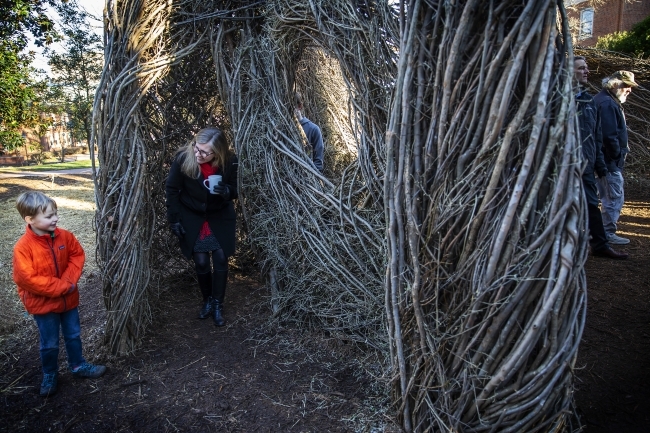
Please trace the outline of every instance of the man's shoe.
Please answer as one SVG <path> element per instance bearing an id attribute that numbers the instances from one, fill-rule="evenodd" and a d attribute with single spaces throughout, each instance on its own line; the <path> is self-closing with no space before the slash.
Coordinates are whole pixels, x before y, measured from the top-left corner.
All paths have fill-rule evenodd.
<path id="1" fill-rule="evenodd" d="M 213 311 L 213 306 L 212 297 L 208 297 L 207 301 L 205 301 L 204 305 L 200 311 L 199 316 L 200 319 L 205 319 L 211 316 L 211 314 Z"/>
<path id="2" fill-rule="evenodd" d="M 608 258 L 618 260 L 623 260 L 628 258 L 628 254 L 624 252 L 618 252 L 614 250 L 610 247 L 592 252 L 593 256 L 600 257 Z"/>
<path id="3" fill-rule="evenodd" d="M 56 372 L 51 374 L 44 374 L 40 389 L 40 396 L 50 396 L 56 393 L 57 389 L 57 376 Z"/>
<path id="4" fill-rule="evenodd" d="M 98 378 L 102 376 L 106 371 L 106 367 L 101 365 L 94 365 L 86 362 L 76 367 L 72 368 L 72 373 L 75 378 Z"/>
<path id="5" fill-rule="evenodd" d="M 607 235 L 607 240 L 609 244 L 616 245 L 624 245 L 629 243 L 630 241 L 629 239 L 617 236 L 617 235 L 612 233 Z"/>

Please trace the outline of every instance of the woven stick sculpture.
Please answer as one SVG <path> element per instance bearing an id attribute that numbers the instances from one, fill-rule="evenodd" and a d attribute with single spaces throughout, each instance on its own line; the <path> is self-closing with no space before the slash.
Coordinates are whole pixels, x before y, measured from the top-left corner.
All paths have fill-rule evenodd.
<path id="1" fill-rule="evenodd" d="M 263 272 L 269 274 L 275 313 L 300 323 L 306 323 L 377 348 L 386 347 L 383 308 L 383 263 L 384 251 L 380 181 L 377 169 L 383 145 L 383 130 L 378 128 L 381 115 L 366 97 L 366 81 L 349 97 L 344 82 L 352 78 L 344 71 L 331 71 L 331 63 L 320 56 L 324 35 L 310 8 L 290 2 L 276 2 L 272 16 L 266 16 L 263 28 L 250 19 L 243 31 L 234 32 L 230 23 L 220 23 L 211 35 L 222 100 L 228 101 L 235 145 L 240 156 L 240 200 L 252 243 L 258 251 Z M 338 149 L 326 159 L 326 178 L 316 171 L 304 151 L 302 131 L 293 117 L 293 88 L 308 96 L 307 114 L 323 128 L 327 135 L 329 150 Z M 347 20 L 355 22 L 357 28 L 348 32 L 361 38 L 367 35 L 366 22 L 344 13 L 356 13 L 345 3 L 322 2 L 342 13 L 341 17 L 329 15 L 327 25 L 333 30 L 353 27 Z M 350 37 L 340 40 L 369 58 L 378 58 L 374 41 L 361 42 Z M 336 161 L 353 159 L 349 146 L 359 150 L 353 163 L 343 166 Z M 384 91 L 382 103 L 375 105 L 385 111 L 388 93 Z M 341 143 L 359 136 L 367 143 Z M 353 133 L 372 129 L 371 133 Z M 363 113 L 358 107 L 368 107 Z M 331 97 L 339 92 L 339 99 Z"/>
<path id="2" fill-rule="evenodd" d="M 98 249 L 97 260 L 103 271 L 104 300 L 109 313 L 106 327 L 108 343 L 113 352 L 127 352 L 132 350 L 139 337 L 148 312 L 148 303 L 144 294 L 150 278 L 149 255 L 154 226 L 149 223 L 149 216 L 155 213 L 148 198 L 152 187 L 149 183 L 148 156 L 145 143 L 147 132 L 143 127 L 139 105 L 144 93 L 164 71 L 166 63 L 157 61 L 166 55 L 154 51 L 169 14 L 169 8 L 156 8 L 160 12 L 143 18 L 141 5 L 135 2 L 118 4 L 109 1 L 107 5 L 105 51 L 105 61 L 110 67 L 104 69 L 95 101 L 93 121 L 93 137 L 98 147 L 100 168 L 95 179 L 96 188 Z M 156 30 L 146 35 L 141 35 L 145 26 Z"/>
<path id="3" fill-rule="evenodd" d="M 399 68 L 388 128 L 388 164 L 385 185 L 389 260 L 387 285 L 395 392 L 406 431 L 519 431 L 550 430 L 561 424 L 571 399 L 571 373 L 584 321 L 585 286 L 583 264 L 586 254 L 580 178 L 580 149 L 575 140 L 570 60 L 566 55 L 567 28 L 557 29 L 558 11 L 555 2 L 491 2 L 467 1 L 454 6 L 412 8 L 401 39 Z"/>
<path id="4" fill-rule="evenodd" d="M 170 157 L 198 128 L 214 123 L 226 130 L 240 158 L 240 208 L 246 246 L 253 250 L 271 289 L 274 314 L 284 320 L 325 330 L 337 338 L 358 342 L 386 368 L 399 420 L 406 431 L 536 431 L 562 427 L 571 398 L 571 373 L 584 321 L 586 240 L 580 176 L 581 154 L 575 135 L 570 48 L 562 5 L 548 0 L 533 2 L 489 1 L 387 3 L 335 0 L 246 2 L 238 1 L 180 1 L 173 4 L 152 0 L 107 2 L 107 60 L 95 110 L 95 134 L 101 165 L 97 182 L 98 259 L 104 270 L 104 292 L 109 315 L 106 335 L 115 353 L 132 351 L 146 326 L 148 306 L 158 281 L 176 278 L 191 264 L 181 261 L 166 231 L 162 191 Z M 304 93 L 308 116 L 322 127 L 328 148 L 324 175 L 313 168 L 291 105 L 294 89 Z"/>
<path id="5" fill-rule="evenodd" d="M 97 208 L 96 224 L 97 236 L 97 260 L 103 271 L 104 300 L 108 313 L 106 340 L 113 353 L 127 353 L 134 350 L 149 319 L 149 306 L 147 289 L 151 281 L 152 264 L 159 263 L 153 269 L 165 269 L 168 261 L 160 242 L 155 242 L 155 235 L 162 227 L 164 214 L 163 189 L 165 174 L 162 166 L 169 153 L 168 143 L 173 141 L 176 132 L 171 131 L 165 113 L 178 100 L 168 96 L 177 94 L 164 86 L 164 79 L 173 79 L 171 68 L 195 51 L 201 40 L 188 29 L 181 29 L 176 35 L 181 44 L 173 44 L 170 30 L 171 4 L 152 2 L 120 2 L 109 0 L 106 4 L 105 29 L 105 66 L 96 95 L 93 118 L 93 142 L 97 144 L 100 166 L 95 181 Z M 172 86 L 181 91 L 181 86 L 172 80 Z M 188 101 L 186 107 L 193 108 L 194 101 Z"/>

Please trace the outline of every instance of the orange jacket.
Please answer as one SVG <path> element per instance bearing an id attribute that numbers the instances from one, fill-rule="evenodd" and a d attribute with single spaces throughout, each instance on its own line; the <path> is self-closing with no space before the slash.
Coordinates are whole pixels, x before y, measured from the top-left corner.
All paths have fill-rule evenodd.
<path id="1" fill-rule="evenodd" d="M 79 305 L 79 294 L 76 286 L 81 275 L 85 259 L 83 248 L 71 232 L 57 228 L 53 233 L 40 236 L 33 232 L 28 224 L 25 234 L 17 242 L 14 247 L 13 264 L 13 278 L 16 284 L 19 295 L 28 313 L 33 314 L 45 314 L 51 312 L 59 313 L 71 310 Z"/>

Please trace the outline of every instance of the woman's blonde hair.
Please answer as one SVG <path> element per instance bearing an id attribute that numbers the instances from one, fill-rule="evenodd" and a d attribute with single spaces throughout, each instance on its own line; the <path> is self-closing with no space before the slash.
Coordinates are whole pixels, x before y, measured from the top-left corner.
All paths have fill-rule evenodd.
<path id="1" fill-rule="evenodd" d="M 190 178 L 198 178 L 201 172 L 194 152 L 194 145 L 197 143 L 202 144 L 209 143 L 211 151 L 216 156 L 212 159 L 211 164 L 214 168 L 219 167 L 223 170 L 233 153 L 229 147 L 225 135 L 220 129 L 213 127 L 210 127 L 199 130 L 185 147 L 180 148 L 177 153 L 183 156 L 181 163 L 181 171 Z"/>

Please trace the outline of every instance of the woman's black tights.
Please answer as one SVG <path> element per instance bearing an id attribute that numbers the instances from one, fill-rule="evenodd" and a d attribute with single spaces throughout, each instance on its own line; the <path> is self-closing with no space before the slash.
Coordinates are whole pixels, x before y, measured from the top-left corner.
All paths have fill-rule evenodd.
<path id="1" fill-rule="evenodd" d="M 211 296 L 221 304 L 224 300 L 228 269 L 228 261 L 222 249 L 218 249 L 211 252 L 193 252 L 193 258 L 204 302 Z M 212 255 L 212 267 L 210 263 L 210 255 Z"/>

